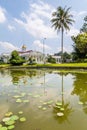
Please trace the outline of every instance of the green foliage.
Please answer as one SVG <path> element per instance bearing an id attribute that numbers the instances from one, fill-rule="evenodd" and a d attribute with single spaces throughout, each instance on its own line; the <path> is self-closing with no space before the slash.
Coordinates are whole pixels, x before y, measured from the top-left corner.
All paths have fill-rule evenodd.
<path id="1" fill-rule="evenodd" d="M 35 58 L 34 60 L 31 56 L 29 59 L 29 65 L 35 65 L 36 63 Z"/>
<path id="2" fill-rule="evenodd" d="M 15 50 L 11 53 L 10 63 L 13 65 L 22 65 L 25 61 L 20 55 L 19 57 L 19 53 Z"/>
<path id="3" fill-rule="evenodd" d="M 80 33 L 82 34 L 78 34 L 75 38 L 75 36 L 72 37 L 72 39 L 74 43 L 73 47 L 74 51 L 73 55 L 75 59 L 76 57 L 75 61 L 76 60 L 80 59 L 81 60 L 85 58 L 86 58 L 87 54 L 87 33 Z"/>
<path id="4" fill-rule="evenodd" d="M 59 6 L 55 12 L 54 11 L 52 17 L 53 15 L 53 17 L 51 21 L 52 23 L 52 27 L 56 28 L 54 29 L 56 30 L 58 31 L 56 32 L 61 31 L 61 51 L 62 53 L 61 58 L 61 62 L 63 62 L 63 36 L 64 30 L 67 30 L 65 31 L 70 30 L 70 24 L 71 26 L 74 21 L 72 18 L 73 18 L 73 16 L 70 12 L 70 8 L 65 8 L 67 7 L 63 8 L 60 6 Z"/>
<path id="5" fill-rule="evenodd" d="M 52 56 L 49 56 L 47 60 L 47 62 L 52 63 L 56 63 L 55 57 L 54 59 Z"/>
<path id="6" fill-rule="evenodd" d="M 87 34 L 87 16 L 85 16 L 84 19 L 84 23 L 81 29 L 79 30 L 82 32 L 86 32 Z"/>
<path id="7" fill-rule="evenodd" d="M 71 24 L 75 21 L 71 18 L 73 17 L 70 13 L 70 8 L 68 8 L 64 7 L 66 8 L 62 8 L 60 5 L 55 12 L 54 11 L 52 17 L 53 15 L 53 17 L 51 21 L 53 25 L 52 26 L 56 29 L 54 30 L 61 31 L 62 27 L 64 31 L 64 28 L 66 30 L 70 30 L 69 25 L 73 25 Z"/>
<path id="8" fill-rule="evenodd" d="M 63 62 L 70 62 L 71 56 L 71 55 L 66 52 L 64 52 L 63 55 Z"/>

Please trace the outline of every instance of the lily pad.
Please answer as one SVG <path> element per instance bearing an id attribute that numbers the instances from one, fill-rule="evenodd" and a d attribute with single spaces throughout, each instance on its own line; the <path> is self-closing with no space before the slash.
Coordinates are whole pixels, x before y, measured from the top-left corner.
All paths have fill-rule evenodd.
<path id="1" fill-rule="evenodd" d="M 16 95 L 12 97 L 16 98 L 20 98 L 20 96 L 18 95 Z"/>
<path id="2" fill-rule="evenodd" d="M 63 104 L 60 102 L 56 102 L 56 105 L 61 106 Z"/>
<path id="3" fill-rule="evenodd" d="M 78 103 L 79 105 L 83 105 L 83 102 L 79 101 Z"/>
<path id="4" fill-rule="evenodd" d="M 1 127 L 0 130 L 7 130 L 7 127 Z"/>
<path id="5" fill-rule="evenodd" d="M 51 100 L 46 103 L 51 104 L 53 103 L 53 100 Z"/>
<path id="6" fill-rule="evenodd" d="M 12 115 L 14 114 L 12 112 L 8 112 L 4 115 L 8 117 Z"/>
<path id="7" fill-rule="evenodd" d="M 57 116 L 62 117 L 60 116 L 64 116 L 64 113 L 60 112 L 59 113 L 58 111 Z"/>
<path id="8" fill-rule="evenodd" d="M 25 122 L 26 120 L 26 118 L 25 117 L 21 117 L 20 120 L 21 122 Z"/>
<path id="9" fill-rule="evenodd" d="M 17 99 L 16 101 L 17 103 L 21 103 L 23 101 L 21 99 Z"/>
<path id="10" fill-rule="evenodd" d="M 38 106 L 39 109 L 43 107 L 42 106 Z"/>
<path id="11" fill-rule="evenodd" d="M 10 119 L 13 121 L 18 120 L 20 118 L 16 115 L 13 115 L 13 117 L 12 115 Z"/>
<path id="12" fill-rule="evenodd" d="M 61 111 L 64 111 L 64 108 L 60 108 Z"/>
<path id="13" fill-rule="evenodd" d="M 21 95 L 23 98 L 26 94 L 27 93 L 21 93 Z"/>
<path id="14" fill-rule="evenodd" d="M 15 126 L 14 125 L 10 125 L 9 127 L 8 125 L 8 129 L 10 130 L 15 128 Z"/>
<path id="15" fill-rule="evenodd" d="M 12 125 L 16 122 L 12 120 L 8 120 L 10 121 L 6 121 L 5 124 L 8 125 Z"/>
<path id="16" fill-rule="evenodd" d="M 23 111 L 20 111 L 17 113 L 22 114 L 23 114 Z"/>
<path id="17" fill-rule="evenodd" d="M 48 108 L 44 107 L 43 106 L 42 110 L 46 110 Z"/>
<path id="18" fill-rule="evenodd" d="M 47 105 L 47 102 L 44 102 L 43 105 Z"/>
<path id="19" fill-rule="evenodd" d="M 4 117 L 2 121 L 5 122 L 9 121 L 10 119 L 10 117 L 5 117 L 5 119 Z"/>

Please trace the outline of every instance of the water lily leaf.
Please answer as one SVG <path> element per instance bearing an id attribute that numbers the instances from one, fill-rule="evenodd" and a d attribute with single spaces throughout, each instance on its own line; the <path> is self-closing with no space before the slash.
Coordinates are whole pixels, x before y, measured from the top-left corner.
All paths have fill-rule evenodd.
<path id="1" fill-rule="evenodd" d="M 21 122 L 25 122 L 26 120 L 26 118 L 25 117 L 21 117 L 20 120 Z"/>
<path id="2" fill-rule="evenodd" d="M 60 112 L 59 112 L 58 111 L 57 116 L 61 116 L 59 117 L 64 116 L 64 113 Z"/>
<path id="3" fill-rule="evenodd" d="M 43 105 L 47 105 L 47 102 L 44 102 Z"/>
<path id="4" fill-rule="evenodd" d="M 8 112 L 4 115 L 8 117 L 12 115 L 14 114 L 12 112 Z"/>
<path id="5" fill-rule="evenodd" d="M 46 110 L 48 108 L 44 107 L 43 106 L 42 110 Z"/>
<path id="6" fill-rule="evenodd" d="M 10 117 L 5 117 L 5 119 L 4 117 L 2 121 L 5 122 L 10 120 Z"/>
<path id="7" fill-rule="evenodd" d="M 64 108 L 60 108 L 61 111 L 64 111 Z"/>
<path id="8" fill-rule="evenodd" d="M 23 114 L 23 111 L 20 111 L 17 113 L 22 114 Z"/>
<path id="9" fill-rule="evenodd" d="M 10 130 L 15 128 L 15 126 L 14 125 L 10 125 L 9 127 L 8 125 L 8 129 Z"/>
<path id="10" fill-rule="evenodd" d="M 17 99 L 16 101 L 17 103 L 21 103 L 23 101 L 21 99 Z"/>
<path id="11" fill-rule="evenodd" d="M 51 104 L 53 103 L 53 100 L 51 100 L 46 103 Z"/>
<path id="12" fill-rule="evenodd" d="M 0 130 L 7 130 L 7 127 L 1 127 Z"/>
<path id="13" fill-rule="evenodd" d="M 21 95 L 23 98 L 26 94 L 27 93 L 21 93 Z"/>
<path id="14" fill-rule="evenodd" d="M 6 121 L 5 124 L 8 125 L 12 125 L 16 122 L 13 120 L 8 120 L 10 121 Z"/>
<path id="15" fill-rule="evenodd" d="M 38 106 L 39 109 L 43 107 L 42 106 Z"/>
<path id="16" fill-rule="evenodd" d="M 56 105 L 61 106 L 63 104 L 60 102 L 56 102 Z"/>
<path id="17" fill-rule="evenodd" d="M 83 102 L 79 101 L 78 103 L 79 105 L 83 105 Z"/>
<path id="18" fill-rule="evenodd" d="M 16 115 L 13 115 L 13 117 L 12 115 L 10 119 L 14 121 L 19 119 L 20 118 Z"/>
<path id="19" fill-rule="evenodd" d="M 12 97 L 17 98 L 21 97 L 22 96 L 16 95 Z"/>

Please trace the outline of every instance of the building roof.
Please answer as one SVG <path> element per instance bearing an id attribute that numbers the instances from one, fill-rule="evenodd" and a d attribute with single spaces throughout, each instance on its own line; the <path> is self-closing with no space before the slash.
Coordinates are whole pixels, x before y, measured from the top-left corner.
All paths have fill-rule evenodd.
<path id="1" fill-rule="evenodd" d="M 29 51 L 18 51 L 19 54 L 26 54 L 34 51 L 30 50 L 27 50 Z"/>

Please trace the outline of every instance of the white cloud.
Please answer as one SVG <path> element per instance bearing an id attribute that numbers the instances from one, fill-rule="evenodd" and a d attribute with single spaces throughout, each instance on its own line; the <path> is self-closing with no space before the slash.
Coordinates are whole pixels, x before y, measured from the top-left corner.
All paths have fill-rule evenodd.
<path id="1" fill-rule="evenodd" d="M 31 5 L 32 11 L 34 11 L 36 15 L 37 13 L 39 16 L 43 16 L 49 19 L 51 18 L 52 11 L 55 9 L 50 5 L 41 1 L 38 3 L 40 4 L 34 3 Z"/>
<path id="2" fill-rule="evenodd" d="M 45 37 L 49 38 L 53 38 L 57 36 L 56 32 L 52 29 L 54 28 L 51 28 L 50 24 L 50 20 L 52 12 L 54 8 L 47 4 L 41 1 L 38 3 L 34 3 L 30 5 L 30 10 L 32 10 L 27 12 L 29 13 L 22 12 L 21 17 L 22 19 L 23 17 L 23 20 L 19 19 L 16 19 L 15 17 L 15 21 L 25 29 L 28 33 L 37 38 L 41 38 Z"/>
<path id="3" fill-rule="evenodd" d="M 5 11 L 6 13 L 5 9 L 4 9 L 0 7 L 0 23 L 4 23 L 6 20 Z"/>
<path id="4" fill-rule="evenodd" d="M 34 45 L 40 49 L 43 49 L 43 42 L 42 44 L 39 40 L 35 40 L 33 43 L 33 45 Z M 51 49 L 48 45 L 44 44 L 44 48 L 47 50 L 51 50 Z M 44 42 L 45 44 L 45 41 Z"/>
<path id="5" fill-rule="evenodd" d="M 8 25 L 8 29 L 11 31 L 15 31 L 16 29 L 14 26 L 10 25 Z"/>
<path id="6" fill-rule="evenodd" d="M 14 50 L 19 50 L 19 48 L 14 46 L 13 44 L 8 42 L 4 42 L 0 41 L 0 45 L 1 51 L 6 52 L 10 52 Z"/>
<path id="7" fill-rule="evenodd" d="M 77 36 L 75 35 L 79 34 L 79 30 L 74 28 L 75 27 L 71 27 L 70 31 L 67 32 L 67 36 Z"/>
<path id="8" fill-rule="evenodd" d="M 78 16 L 83 16 L 87 14 L 87 11 L 82 11 L 78 13 Z"/>

